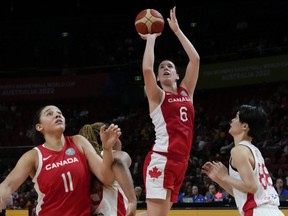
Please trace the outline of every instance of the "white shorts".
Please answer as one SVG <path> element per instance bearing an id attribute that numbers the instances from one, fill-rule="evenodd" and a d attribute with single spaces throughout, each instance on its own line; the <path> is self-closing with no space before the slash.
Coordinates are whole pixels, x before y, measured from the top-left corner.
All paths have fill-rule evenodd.
<path id="1" fill-rule="evenodd" d="M 178 197 L 179 191 L 182 185 L 185 175 L 187 169 L 188 161 L 182 156 L 174 156 L 173 158 L 154 152 L 150 151 L 145 158 L 143 171 L 144 173 L 144 179 L 146 191 L 146 198 L 157 199 L 161 199 L 165 200 L 167 197 L 167 192 L 169 188 L 171 190 L 171 194 L 170 201 L 176 204 Z"/>
<path id="2" fill-rule="evenodd" d="M 276 207 L 272 206 L 274 207 L 259 206 L 259 207 L 253 209 L 253 212 L 249 212 L 249 214 L 245 213 L 247 214 L 241 214 L 241 216 L 285 216 L 279 208 L 275 206 Z"/>

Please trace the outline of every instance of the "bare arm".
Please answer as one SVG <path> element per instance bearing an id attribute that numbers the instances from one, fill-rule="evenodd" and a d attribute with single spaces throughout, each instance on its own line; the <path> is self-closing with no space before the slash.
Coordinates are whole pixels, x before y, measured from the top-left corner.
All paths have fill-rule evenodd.
<path id="1" fill-rule="evenodd" d="M 0 185 L 0 207 L 1 207 L 3 203 L 13 192 L 17 190 L 20 185 L 23 184 L 26 179 L 30 176 L 33 177 L 36 169 L 37 157 L 38 159 L 37 152 L 34 150 L 30 150 L 21 156 L 13 170 L 11 171 L 5 179 Z"/>
<path id="2" fill-rule="evenodd" d="M 151 113 L 157 106 L 158 106 L 162 99 L 163 94 L 163 90 L 158 86 L 156 78 L 153 67 L 154 67 L 154 63 L 155 57 L 154 50 L 156 38 L 161 34 L 148 34 L 144 35 L 140 34 L 141 37 L 146 40 L 146 45 L 143 57 L 142 65 L 142 69 L 146 91 L 147 96 L 149 104 L 149 109 Z"/>
<path id="3" fill-rule="evenodd" d="M 112 166 L 115 175 L 115 179 L 119 184 L 126 196 L 128 200 L 127 214 L 125 215 L 129 216 L 133 216 L 136 215 L 137 201 L 134 188 L 133 180 L 130 172 L 129 167 L 131 164 L 131 159 L 129 155 L 125 152 L 121 151 L 116 151 L 114 154 L 115 160 L 114 158 L 113 168 Z"/>
<path id="4" fill-rule="evenodd" d="M 122 147 L 122 143 L 120 139 L 118 139 L 114 145 L 113 148 L 113 150 L 121 151 Z"/>
<path id="5" fill-rule="evenodd" d="M 118 125 L 112 124 L 106 129 L 105 125 L 100 128 L 100 135 L 102 144 L 103 152 L 103 166 L 101 171 L 102 171 L 103 176 L 107 178 L 110 182 L 111 185 L 114 181 L 114 174 L 112 168 L 112 164 L 114 160 L 113 153 L 112 151 L 113 147 L 118 140 L 121 135 L 121 131 Z"/>
<path id="6" fill-rule="evenodd" d="M 103 159 L 97 154 L 95 150 L 86 138 L 85 138 L 81 135 L 75 135 L 73 138 L 74 143 L 81 143 L 81 146 L 85 155 L 87 159 L 88 165 L 91 172 L 104 184 L 111 184 L 111 182 L 109 181 L 105 180 L 105 175 L 104 177 L 102 173 L 103 165 Z M 111 170 L 113 169 L 111 168 L 110 168 Z"/>
<path id="7" fill-rule="evenodd" d="M 234 147 L 231 151 L 232 163 L 233 167 L 237 169 L 241 178 L 241 180 L 237 180 L 231 177 L 226 179 L 226 177 L 225 176 L 224 180 L 229 183 L 235 188 L 241 191 L 246 193 L 250 193 L 254 194 L 258 190 L 257 183 L 257 182 L 253 173 L 253 172 L 254 163 L 252 167 L 251 162 L 255 163 L 254 157 L 251 152 L 250 149 L 242 145 L 238 145 L 240 146 Z"/>
<path id="8" fill-rule="evenodd" d="M 199 56 L 196 50 L 192 44 L 179 27 L 176 16 L 176 7 L 174 7 L 174 8 L 170 10 L 170 18 L 167 18 L 167 20 L 171 29 L 175 34 L 183 47 L 189 59 L 189 62 L 186 68 L 185 76 L 184 77 L 180 85 L 181 86 L 187 90 L 191 97 L 193 97 L 194 91 L 195 90 L 199 74 L 200 57 Z"/>
<path id="9" fill-rule="evenodd" d="M 103 151 L 103 159 L 97 154 L 95 150 L 91 144 L 87 139 L 80 135 L 75 135 L 74 138 L 75 142 L 81 143 L 81 147 L 83 148 L 83 151 L 86 156 L 88 162 L 89 168 L 94 175 L 104 184 L 111 185 L 114 181 L 114 174 L 112 168 L 112 164 L 114 160 L 112 149 L 115 143 L 119 138 L 121 134 L 121 130 L 117 125 L 111 124 L 105 131 L 105 125 L 101 127 L 100 131 L 100 135 L 102 143 Z"/>
<path id="10" fill-rule="evenodd" d="M 217 163 L 216 162 L 212 163 L 208 162 L 203 167 L 204 171 L 212 180 L 216 182 L 226 190 L 229 194 L 233 195 L 224 187 L 228 187 L 230 185 L 231 188 L 235 188 L 241 191 L 246 193 L 250 193 L 255 194 L 258 188 L 257 185 L 256 180 L 253 173 L 253 167 L 251 163 L 254 159 L 254 158 L 251 152 L 247 147 L 243 146 L 237 146 L 232 149 L 231 152 L 232 163 L 233 167 L 237 169 L 242 180 L 239 180 L 234 178 L 229 175 L 227 169 L 221 162 Z"/>
<path id="11" fill-rule="evenodd" d="M 218 170 L 215 168 L 216 162 L 207 162 L 203 165 L 202 170 L 203 172 L 208 175 L 208 177 L 212 179 L 212 180 L 218 184 L 227 192 L 231 195 L 234 196 L 233 192 L 232 187 L 231 185 L 221 180 L 218 176 Z M 225 167 L 223 172 L 227 171 L 226 167 L 222 164 Z"/>

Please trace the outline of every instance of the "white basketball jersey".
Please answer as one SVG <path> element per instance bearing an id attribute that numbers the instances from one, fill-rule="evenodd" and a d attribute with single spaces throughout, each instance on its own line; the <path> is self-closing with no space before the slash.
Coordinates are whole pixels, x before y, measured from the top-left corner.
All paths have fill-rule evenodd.
<path id="1" fill-rule="evenodd" d="M 280 205 L 279 201 L 279 197 L 276 191 L 273 186 L 273 182 L 265 165 L 263 157 L 261 153 L 258 148 L 251 144 L 252 143 L 247 141 L 243 141 L 238 144 L 247 146 L 253 154 L 255 159 L 255 167 L 253 171 L 255 178 L 257 181 L 258 190 L 255 194 L 245 193 L 233 188 L 233 191 L 236 204 L 242 216 L 247 210 L 255 208 L 261 206 L 268 206 L 266 207 L 272 206 L 276 207 Z M 240 176 L 238 172 L 231 166 L 231 163 L 229 163 L 229 175 L 235 178 L 240 180 Z"/>

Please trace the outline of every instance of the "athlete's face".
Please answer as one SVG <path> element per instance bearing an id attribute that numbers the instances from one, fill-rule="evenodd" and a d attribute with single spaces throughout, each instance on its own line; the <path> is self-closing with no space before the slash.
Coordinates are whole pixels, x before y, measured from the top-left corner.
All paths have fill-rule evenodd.
<path id="1" fill-rule="evenodd" d="M 247 123 L 240 122 L 239 116 L 239 112 L 237 112 L 235 117 L 231 120 L 230 125 L 229 133 L 233 136 L 237 135 L 243 132 L 244 129 L 247 128 Z"/>
<path id="2" fill-rule="evenodd" d="M 161 82 L 169 82 L 173 83 L 177 81 L 179 78 L 179 76 L 176 71 L 175 65 L 170 61 L 166 60 L 161 62 L 158 68 L 158 75 L 157 80 Z"/>
<path id="3" fill-rule="evenodd" d="M 40 117 L 40 123 L 36 125 L 36 129 L 41 132 L 44 133 L 49 133 L 59 131 L 57 132 L 63 133 L 65 129 L 65 118 L 60 110 L 60 109 L 55 106 L 49 105 L 51 106 L 46 106 L 42 111 Z"/>

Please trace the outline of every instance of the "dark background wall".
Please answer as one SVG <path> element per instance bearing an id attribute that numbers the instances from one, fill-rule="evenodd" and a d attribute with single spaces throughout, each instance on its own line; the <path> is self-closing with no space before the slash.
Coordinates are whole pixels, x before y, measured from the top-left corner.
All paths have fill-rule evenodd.
<path id="1" fill-rule="evenodd" d="M 166 19 L 169 15 L 169 9 L 176 5 L 178 18 L 180 25 L 197 49 L 201 57 L 201 65 L 211 63 L 283 54 L 287 54 L 288 26 L 287 1 L 256 0 L 252 1 L 230 1 L 226 0 L 216 1 L 175 1 L 171 0 L 121 1 L 82 1 L 78 0 L 64 1 L 45 1 L 33 2 L 8 0 L 0 2 L 0 73 L 1 77 L 29 75 L 28 76 L 94 73 L 126 71 L 132 73 L 139 74 L 144 43 L 136 33 L 134 26 L 134 21 L 138 12 L 145 8 L 154 8 L 161 12 Z M 164 57 L 175 59 L 180 65 L 186 63 L 186 57 L 179 47 L 179 43 L 171 32 L 166 21 L 163 34 L 157 41 L 156 51 L 158 60 Z"/>

